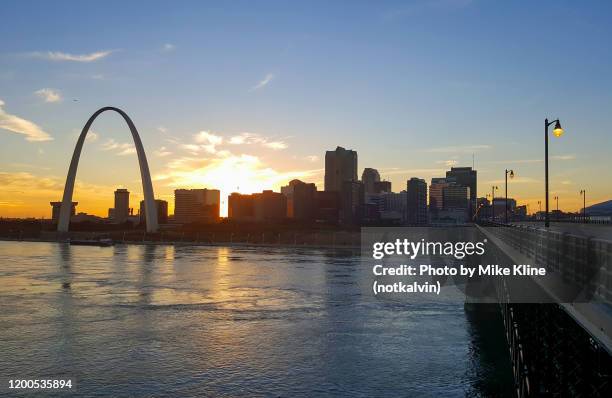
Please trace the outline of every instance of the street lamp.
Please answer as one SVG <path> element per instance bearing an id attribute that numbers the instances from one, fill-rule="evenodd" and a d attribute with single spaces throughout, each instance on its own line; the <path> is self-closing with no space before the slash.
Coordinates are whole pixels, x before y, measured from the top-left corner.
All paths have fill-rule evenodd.
<path id="1" fill-rule="evenodd" d="M 492 216 L 492 222 L 495 222 L 495 210 L 494 206 L 495 190 L 496 190 L 500 189 L 496 186 L 492 186 L 491 200 Z"/>
<path id="2" fill-rule="evenodd" d="M 564 131 L 558 119 L 549 122 L 547 118 L 545 120 L 545 227 L 549 227 L 549 189 L 548 166 L 548 127 L 554 123 L 553 135 L 556 137 L 560 137 L 563 135 Z"/>
<path id="3" fill-rule="evenodd" d="M 586 190 L 582 190 L 581 189 L 580 194 L 583 198 L 583 222 L 587 223 L 586 222 Z"/>
<path id="4" fill-rule="evenodd" d="M 557 220 L 559 217 L 559 196 L 555 195 L 553 199 L 556 201 L 556 214 Z"/>
<path id="5" fill-rule="evenodd" d="M 514 177 L 514 171 L 512 170 L 505 169 L 505 222 L 507 225 L 508 221 L 508 176 L 509 174 L 512 180 Z"/>

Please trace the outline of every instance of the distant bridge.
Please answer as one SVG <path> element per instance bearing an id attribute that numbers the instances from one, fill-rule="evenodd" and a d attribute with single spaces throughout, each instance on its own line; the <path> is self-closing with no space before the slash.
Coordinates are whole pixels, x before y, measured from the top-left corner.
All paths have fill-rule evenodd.
<path id="1" fill-rule="evenodd" d="M 612 395 L 612 240 L 601 239 L 612 232 L 612 226 L 597 230 L 572 226 L 548 229 L 524 225 L 489 225 L 478 225 L 480 230 L 516 264 L 530 264 L 544 267 L 558 276 L 554 283 L 539 286 L 554 299 L 564 280 L 576 284 L 588 295 L 580 297 L 581 302 L 564 303 L 561 298 L 556 297 L 558 304 L 514 304 L 503 298 L 509 294 L 504 282 L 497 285 L 497 293 L 501 303 L 501 309 L 514 372 L 517 397 L 581 396 L 588 397 L 608 397 Z"/>

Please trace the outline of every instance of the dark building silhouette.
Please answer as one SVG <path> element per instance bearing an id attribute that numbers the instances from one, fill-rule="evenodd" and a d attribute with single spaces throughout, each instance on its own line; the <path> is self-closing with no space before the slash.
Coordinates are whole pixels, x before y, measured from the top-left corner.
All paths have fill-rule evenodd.
<path id="1" fill-rule="evenodd" d="M 271 190 L 265 190 L 261 193 L 253 194 L 254 214 L 256 221 L 279 221 L 285 219 L 287 214 L 287 199 L 283 194 L 275 192 Z"/>
<path id="2" fill-rule="evenodd" d="M 351 225 L 356 225 L 360 223 L 365 198 L 364 197 L 364 187 L 362 182 L 356 181 L 344 181 L 342 186 L 341 195 L 340 220 L 341 223 Z"/>
<path id="3" fill-rule="evenodd" d="M 232 220 L 239 221 L 255 221 L 254 200 L 254 195 L 247 195 L 236 193 L 232 193 L 228 199 L 228 218 Z"/>
<path id="4" fill-rule="evenodd" d="M 390 181 L 378 181 L 373 184 L 373 189 L 374 189 L 373 193 L 384 193 L 384 192 L 388 193 L 392 192 L 392 186 Z"/>
<path id="5" fill-rule="evenodd" d="M 448 180 L 453 179 L 457 184 L 465 186 L 469 188 L 469 209 L 475 209 L 477 201 L 477 171 L 472 169 L 472 167 L 452 167 L 451 170 L 446 172 L 446 176 Z M 471 210 L 470 213 L 474 213 Z"/>
<path id="6" fill-rule="evenodd" d="M 357 152 L 351 150 L 347 150 L 339 146 L 333 151 L 327 151 L 325 157 L 325 175 L 324 190 L 340 192 L 344 181 L 357 181 Z"/>
<path id="7" fill-rule="evenodd" d="M 126 221 L 131 214 L 131 210 L 129 206 L 129 196 L 130 192 L 126 189 L 117 189 L 114 193 L 114 207 L 112 213 L 112 221 L 118 223 L 122 223 Z"/>
<path id="8" fill-rule="evenodd" d="M 506 200 L 503 196 L 498 198 L 494 198 L 493 203 L 494 209 L 494 213 L 497 219 L 504 219 L 505 215 L 506 207 Z M 516 200 L 512 198 L 508 198 L 507 203 L 508 201 L 507 211 L 508 209 L 508 218 L 511 220 L 516 209 Z"/>
<path id="9" fill-rule="evenodd" d="M 487 219 L 491 218 L 492 213 L 492 209 L 490 201 L 485 197 L 479 197 L 481 198 L 477 198 L 477 208 L 475 212 L 475 218 L 479 220 L 483 219 Z"/>
<path id="10" fill-rule="evenodd" d="M 427 208 L 427 183 L 422 179 L 414 177 L 407 181 L 407 223 L 410 225 L 425 225 L 428 223 Z"/>
<path id="11" fill-rule="evenodd" d="M 451 183 L 443 189 L 443 201 L 444 205 L 443 208 L 447 210 L 452 210 L 465 209 L 466 213 L 469 208 L 470 196 L 470 190 L 467 186 L 454 183 Z"/>
<path id="12" fill-rule="evenodd" d="M 49 202 L 52 207 L 52 223 L 57 223 L 59 219 L 59 216 L 62 202 L 61 201 L 57 202 Z M 76 213 L 76 207 L 78 204 L 78 202 L 72 202 L 71 210 L 70 215 L 71 217 L 75 215 Z"/>
<path id="13" fill-rule="evenodd" d="M 174 221 L 181 224 L 209 222 L 215 222 L 219 220 L 220 206 L 220 191 L 215 189 L 177 189 L 174 193 L 175 204 L 174 217 Z"/>
<path id="14" fill-rule="evenodd" d="M 294 179 L 286 186 L 281 187 L 281 192 L 287 199 L 287 218 L 303 221 L 313 221 L 316 216 L 316 207 L 315 196 L 317 191 L 315 183 L 305 183 L 299 180 Z"/>
<path id="15" fill-rule="evenodd" d="M 431 212 L 434 213 L 444 208 L 443 197 L 443 189 L 449 185 L 449 183 L 446 178 L 432 178 L 431 183 L 429 189 L 429 207 Z"/>
<path id="16" fill-rule="evenodd" d="M 316 216 L 316 220 L 333 224 L 338 223 L 339 219 L 340 203 L 340 193 L 333 191 L 317 191 L 315 194 Z"/>
<path id="17" fill-rule="evenodd" d="M 371 168 L 365 168 L 362 174 L 362 181 L 364 185 L 364 190 L 366 194 L 376 193 L 375 188 L 375 183 L 380 181 L 380 176 L 379 172 L 375 169 Z"/>
<path id="18" fill-rule="evenodd" d="M 156 199 L 155 202 L 158 224 L 168 224 L 168 201 Z M 141 199 L 140 203 L 139 214 L 141 223 L 146 223 L 145 201 Z"/>

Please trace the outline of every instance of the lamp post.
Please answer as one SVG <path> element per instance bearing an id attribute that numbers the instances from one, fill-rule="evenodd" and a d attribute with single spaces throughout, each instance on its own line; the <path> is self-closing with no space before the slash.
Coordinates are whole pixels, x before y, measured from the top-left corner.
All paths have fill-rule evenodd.
<path id="1" fill-rule="evenodd" d="M 500 189 L 496 186 L 492 186 L 491 200 L 492 212 L 492 222 L 496 221 L 495 220 L 495 214 L 494 201 L 495 195 L 494 197 L 495 191 L 496 190 Z"/>
<path id="2" fill-rule="evenodd" d="M 547 118 L 545 120 L 545 227 L 549 227 L 549 193 L 548 160 L 548 127 L 554 123 L 555 123 L 553 133 L 555 137 L 559 137 L 563 135 L 564 131 L 560 124 L 560 121 L 557 119 L 553 121 L 549 122 Z"/>
<path id="3" fill-rule="evenodd" d="M 505 222 L 507 225 L 508 221 L 508 176 L 509 174 L 512 180 L 514 177 L 514 171 L 512 170 L 505 169 Z"/>
<path id="4" fill-rule="evenodd" d="M 580 194 L 583 198 L 583 222 L 587 223 L 586 222 L 586 190 L 582 190 L 581 189 Z"/>

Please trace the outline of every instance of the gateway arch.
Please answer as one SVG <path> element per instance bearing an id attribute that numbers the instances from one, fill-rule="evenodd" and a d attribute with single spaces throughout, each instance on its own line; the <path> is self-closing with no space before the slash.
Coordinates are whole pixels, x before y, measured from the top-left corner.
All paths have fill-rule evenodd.
<path id="1" fill-rule="evenodd" d="M 103 107 L 94 113 L 89 119 L 83 128 L 76 145 L 71 161 L 67 177 L 59 216 L 58 227 L 58 232 L 67 232 L 69 227 L 72 199 L 77 169 L 82 148 L 88 132 L 94 120 L 102 113 L 106 111 L 113 111 L 119 113 L 123 118 L 127 124 L 131 132 L 137 153 L 143 187 L 146 223 L 147 232 L 156 232 L 158 228 L 158 223 L 156 206 L 150 173 L 144 149 L 137 130 L 129 116 L 122 110 L 115 107 Z"/>

